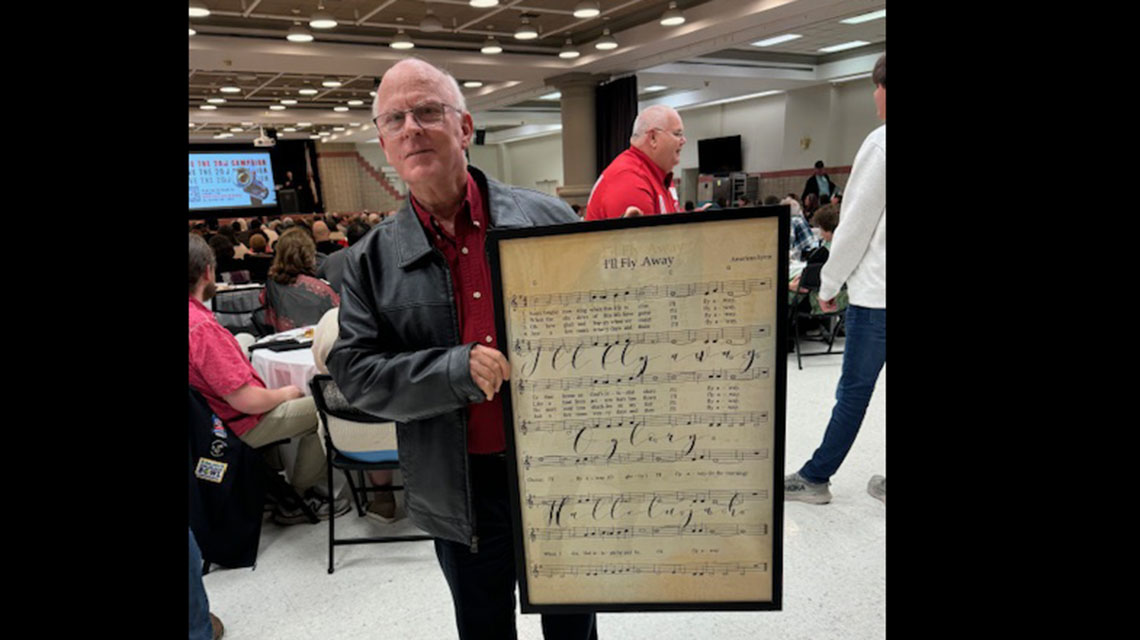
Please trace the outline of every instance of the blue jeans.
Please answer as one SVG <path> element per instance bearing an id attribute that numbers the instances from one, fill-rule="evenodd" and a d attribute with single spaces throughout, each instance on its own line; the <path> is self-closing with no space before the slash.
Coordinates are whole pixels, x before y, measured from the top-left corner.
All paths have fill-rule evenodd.
<path id="1" fill-rule="evenodd" d="M 851 448 L 858 433 L 880 372 L 886 360 L 886 309 L 876 309 L 850 305 L 846 314 L 846 336 L 841 378 L 836 391 L 836 401 L 821 444 L 798 472 L 809 483 L 826 483 L 837 471 Z"/>
<path id="2" fill-rule="evenodd" d="M 189 536 L 189 640 L 213 640 L 213 629 L 209 614 L 209 605 L 202 578 L 203 561 L 193 533 L 188 526 Z"/>

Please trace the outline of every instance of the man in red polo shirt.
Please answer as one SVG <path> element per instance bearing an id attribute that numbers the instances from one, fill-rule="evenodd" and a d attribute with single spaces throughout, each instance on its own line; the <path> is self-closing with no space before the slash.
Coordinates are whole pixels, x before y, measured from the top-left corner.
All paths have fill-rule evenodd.
<path id="1" fill-rule="evenodd" d="M 630 215 L 647 215 L 678 212 L 680 208 L 673 182 L 673 169 L 679 164 L 681 150 L 686 141 L 681 117 L 673 108 L 662 105 L 654 105 L 641 112 L 635 120 L 630 148 L 618 155 L 602 173 L 592 189 L 585 217 L 586 221 L 623 217 Z"/>

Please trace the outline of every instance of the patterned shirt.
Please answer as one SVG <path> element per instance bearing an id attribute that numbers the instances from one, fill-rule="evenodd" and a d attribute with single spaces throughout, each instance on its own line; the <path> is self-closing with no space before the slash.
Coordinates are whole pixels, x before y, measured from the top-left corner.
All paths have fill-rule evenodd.
<path id="1" fill-rule="evenodd" d="M 195 298 L 189 297 L 189 384 L 204 396 L 211 410 L 239 437 L 252 429 L 259 423 L 262 414 L 247 415 L 233 408 L 223 398 L 247 384 L 262 388 L 266 386 L 253 368 L 241 347 L 232 334 L 218 323 L 211 311 Z"/>
<path id="2" fill-rule="evenodd" d="M 791 215 L 789 250 L 793 255 L 802 255 L 805 250 L 812 248 L 816 245 L 816 241 L 809 224 L 802 216 L 796 215 Z"/>

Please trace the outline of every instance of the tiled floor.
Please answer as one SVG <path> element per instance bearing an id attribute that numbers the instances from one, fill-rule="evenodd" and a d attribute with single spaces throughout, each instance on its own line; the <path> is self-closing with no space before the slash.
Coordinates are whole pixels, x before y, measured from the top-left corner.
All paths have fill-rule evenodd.
<path id="1" fill-rule="evenodd" d="M 886 539 L 885 506 L 865 493 L 867 481 L 873 474 L 885 474 L 885 402 L 886 372 L 884 368 L 856 444 L 832 483 L 833 502 L 823 507 L 791 502 L 785 508 L 784 605 L 780 612 L 621 613 L 598 614 L 599 637 L 603 640 L 709 638 L 720 640 L 779 638 L 783 640 L 871 640 L 885 637 L 885 572 Z M 212 611 L 224 621 L 227 640 L 282 640 L 396 638 L 443 640 L 456 638 L 450 597 L 430 542 L 337 547 L 334 575 L 327 574 L 327 530 L 325 523 L 281 528 L 267 521 L 263 531 L 257 569 L 213 570 L 204 579 Z M 792 355 L 788 362 L 787 472 L 795 471 L 818 445 L 829 416 L 840 371 L 841 355 L 806 359 L 800 372 Z M 338 530 L 346 535 L 382 535 L 378 531 L 413 532 L 406 520 L 386 527 L 358 517 L 338 518 Z M 519 638 L 541 639 L 538 615 L 519 615 Z"/>

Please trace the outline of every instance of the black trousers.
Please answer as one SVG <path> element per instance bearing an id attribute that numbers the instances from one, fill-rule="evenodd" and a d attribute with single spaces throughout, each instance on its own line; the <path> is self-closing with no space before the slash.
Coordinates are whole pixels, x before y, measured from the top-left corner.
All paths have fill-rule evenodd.
<path id="1" fill-rule="evenodd" d="M 515 559 L 511 525 L 507 462 L 504 457 L 493 455 L 470 455 L 469 459 L 479 550 L 474 554 L 468 545 L 440 539 L 435 540 L 436 553 L 452 594 L 460 640 L 515 640 L 517 636 L 515 622 L 516 588 Z M 546 640 L 597 640 L 595 613 L 560 615 L 542 615 L 543 634 Z"/>

